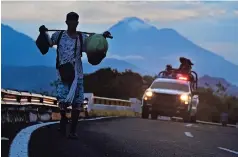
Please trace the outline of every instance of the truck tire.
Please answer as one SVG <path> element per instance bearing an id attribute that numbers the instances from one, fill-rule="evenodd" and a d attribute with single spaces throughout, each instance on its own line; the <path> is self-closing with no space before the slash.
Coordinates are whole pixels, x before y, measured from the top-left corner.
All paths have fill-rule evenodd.
<path id="1" fill-rule="evenodd" d="M 143 119 L 148 119 L 149 117 L 149 109 L 146 107 L 142 107 L 142 114 L 141 114 Z"/>
<path id="2" fill-rule="evenodd" d="M 86 118 L 90 117 L 89 116 L 87 109 L 85 112 L 84 110 L 85 118 Z"/>
<path id="3" fill-rule="evenodd" d="M 151 115 L 151 119 L 156 120 L 157 120 L 158 116 L 158 113 L 154 111 L 152 111 Z"/>
<path id="4" fill-rule="evenodd" d="M 196 115 L 192 116 L 191 115 L 190 122 L 192 123 L 196 123 Z"/>
<path id="5" fill-rule="evenodd" d="M 183 117 L 182 117 L 184 122 L 186 123 L 191 122 L 191 117 L 189 113 L 187 112 L 186 111 L 183 115 Z"/>

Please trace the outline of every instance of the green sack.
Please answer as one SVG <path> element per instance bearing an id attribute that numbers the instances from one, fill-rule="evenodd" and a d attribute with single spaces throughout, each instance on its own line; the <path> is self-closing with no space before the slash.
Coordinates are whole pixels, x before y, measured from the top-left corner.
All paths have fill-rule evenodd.
<path id="1" fill-rule="evenodd" d="M 86 39 L 86 52 L 88 60 L 89 63 L 93 65 L 98 65 L 106 56 L 106 54 L 108 50 L 108 43 L 106 39 L 104 38 L 102 34 L 94 34 Z"/>

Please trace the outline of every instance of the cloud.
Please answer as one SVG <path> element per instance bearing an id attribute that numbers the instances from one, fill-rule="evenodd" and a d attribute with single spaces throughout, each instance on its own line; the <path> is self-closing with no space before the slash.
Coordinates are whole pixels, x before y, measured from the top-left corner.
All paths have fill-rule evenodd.
<path id="1" fill-rule="evenodd" d="M 110 55 L 106 58 L 112 58 L 122 60 L 143 60 L 144 58 L 142 56 L 136 55 L 120 56 L 118 55 Z"/>
<path id="2" fill-rule="evenodd" d="M 234 10 L 234 13 L 237 17 L 238 15 L 238 10 Z"/>
<path id="3" fill-rule="evenodd" d="M 211 4 L 206 5 L 206 4 L 199 2 L 166 2 L 162 1 L 158 2 L 147 2 L 149 1 L 139 2 L 111 1 L 110 2 L 104 1 L 62 1 L 55 2 L 45 1 L 46 2 L 41 1 L 9 2 L 4 1 L 2 4 L 2 19 L 5 20 L 35 21 L 54 22 L 62 22 L 65 18 L 65 16 L 68 12 L 73 11 L 80 13 L 80 20 L 82 23 L 93 24 L 103 24 L 114 23 L 121 19 L 125 17 L 131 16 L 135 16 L 152 21 L 167 21 L 182 20 L 198 18 L 211 17 L 218 17 L 226 13 L 226 9 L 223 8 L 217 5 Z"/>

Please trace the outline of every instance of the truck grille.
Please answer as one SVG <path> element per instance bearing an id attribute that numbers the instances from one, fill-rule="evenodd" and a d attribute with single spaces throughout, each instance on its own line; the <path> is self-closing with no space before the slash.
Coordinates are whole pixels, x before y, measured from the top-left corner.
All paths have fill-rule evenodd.
<path id="1" fill-rule="evenodd" d="M 156 104 L 163 106 L 164 106 L 164 105 L 168 107 L 169 106 L 174 106 L 176 103 L 178 99 L 178 96 L 177 95 L 173 95 L 160 93 L 155 93 L 154 98 L 155 105 Z"/>

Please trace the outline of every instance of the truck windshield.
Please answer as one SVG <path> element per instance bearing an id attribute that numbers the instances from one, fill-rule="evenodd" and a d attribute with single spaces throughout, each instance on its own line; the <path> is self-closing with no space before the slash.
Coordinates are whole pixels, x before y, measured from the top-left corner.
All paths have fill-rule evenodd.
<path id="1" fill-rule="evenodd" d="M 151 89 L 164 89 L 177 90 L 187 92 L 189 92 L 189 86 L 186 84 L 184 84 L 176 82 L 177 83 L 171 82 L 155 82 L 151 85 Z"/>

